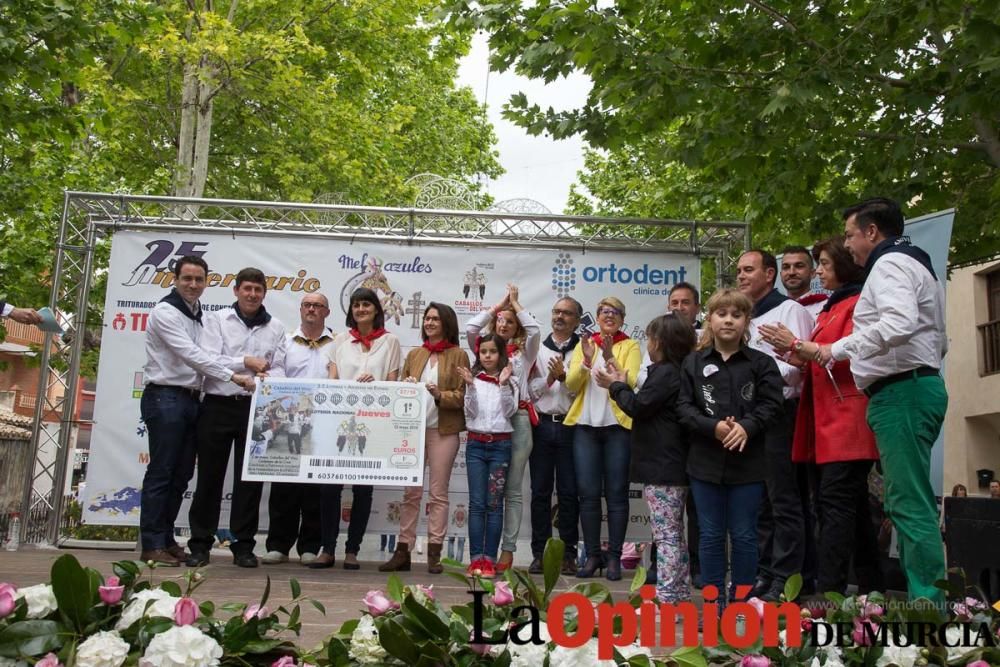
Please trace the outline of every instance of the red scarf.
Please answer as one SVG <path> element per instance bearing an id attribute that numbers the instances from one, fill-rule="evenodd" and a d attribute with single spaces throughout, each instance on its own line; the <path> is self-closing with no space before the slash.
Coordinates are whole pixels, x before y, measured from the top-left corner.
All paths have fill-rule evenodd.
<path id="1" fill-rule="evenodd" d="M 629 339 L 628 335 L 621 331 L 617 331 L 612 337 L 612 344 L 616 344 L 621 341 Z M 603 335 L 599 332 L 592 335 L 592 340 L 600 347 L 603 343 Z"/>
<path id="2" fill-rule="evenodd" d="M 797 301 L 800 305 L 806 306 L 821 302 L 827 299 L 829 295 L 821 293 L 810 293 L 799 298 Z"/>
<path id="3" fill-rule="evenodd" d="M 482 371 L 477 374 L 476 378 L 485 382 L 491 383 L 492 384 L 499 385 L 499 378 L 489 375 L 486 372 Z"/>
<path id="4" fill-rule="evenodd" d="M 352 328 L 348 331 L 353 339 L 351 342 L 360 343 L 365 346 L 366 349 L 370 350 L 374 341 L 387 333 L 384 328 L 373 329 L 368 335 L 362 335 L 356 328 Z"/>
<path id="5" fill-rule="evenodd" d="M 432 343 L 428 340 L 425 340 L 422 345 L 426 349 L 432 354 L 437 353 L 441 353 L 446 350 L 457 346 L 449 341 L 443 339 L 436 343 Z"/>

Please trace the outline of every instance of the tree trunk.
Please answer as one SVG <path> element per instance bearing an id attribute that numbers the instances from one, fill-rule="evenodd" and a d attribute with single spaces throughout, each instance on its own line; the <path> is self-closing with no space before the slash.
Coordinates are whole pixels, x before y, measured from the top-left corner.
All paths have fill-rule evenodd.
<path id="1" fill-rule="evenodd" d="M 175 196 L 197 198 L 203 195 L 206 181 L 214 102 L 208 82 L 212 77 L 200 76 L 209 65 L 207 56 L 203 56 L 198 64 L 189 64 L 185 66 L 181 106 L 181 121 L 178 142 L 178 153 L 175 192 Z M 196 217 L 198 212 L 197 207 L 185 205 L 179 206 L 176 214 L 183 219 L 190 219 Z"/>

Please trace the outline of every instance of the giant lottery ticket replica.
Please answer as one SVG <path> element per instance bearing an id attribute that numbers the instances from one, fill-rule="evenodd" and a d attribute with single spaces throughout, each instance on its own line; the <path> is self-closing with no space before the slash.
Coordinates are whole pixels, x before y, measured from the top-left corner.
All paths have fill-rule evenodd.
<path id="1" fill-rule="evenodd" d="M 243 478 L 252 481 L 358 484 L 378 486 L 418 486 L 423 484 L 426 391 L 422 385 L 399 382 L 362 383 L 339 380 L 314 380 L 267 378 L 260 382 L 253 399 Z"/>

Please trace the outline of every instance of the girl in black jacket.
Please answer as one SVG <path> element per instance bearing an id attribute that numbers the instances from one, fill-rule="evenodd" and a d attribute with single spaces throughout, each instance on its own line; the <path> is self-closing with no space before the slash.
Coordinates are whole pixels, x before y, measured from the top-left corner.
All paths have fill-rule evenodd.
<path id="1" fill-rule="evenodd" d="M 676 603 L 690 598 L 690 570 L 684 530 L 683 516 L 688 488 L 686 469 L 687 444 L 679 422 L 676 406 L 681 387 L 680 364 L 696 343 L 693 327 L 672 313 L 653 319 L 646 328 L 647 348 L 652 363 L 648 369 L 647 378 L 637 394 L 627 383 L 625 375 L 617 366 L 596 373 L 596 380 L 599 385 L 608 388 L 610 396 L 625 414 L 633 418 L 631 441 L 630 482 L 644 484 L 644 495 L 650 510 L 653 540 L 656 545 L 657 596 L 660 603 Z"/>
<path id="2" fill-rule="evenodd" d="M 713 295 L 707 303 L 708 321 L 697 349 L 683 361 L 678 409 L 681 422 L 688 431 L 690 444 L 687 468 L 700 526 L 699 556 L 704 584 L 717 586 L 721 604 L 725 604 L 726 538 L 728 533 L 731 546 L 731 588 L 744 584 L 752 586 L 757 572 L 757 513 L 764 490 L 765 468 L 764 434 L 775 423 L 782 409 L 782 379 L 774 359 L 747 346 L 751 301 L 736 289 L 723 289 Z"/>

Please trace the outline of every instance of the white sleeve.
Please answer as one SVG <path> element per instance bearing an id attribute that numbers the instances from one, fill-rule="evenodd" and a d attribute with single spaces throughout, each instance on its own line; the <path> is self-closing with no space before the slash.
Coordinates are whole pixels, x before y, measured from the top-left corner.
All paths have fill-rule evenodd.
<path id="1" fill-rule="evenodd" d="M 526 335 L 523 354 L 524 354 L 526 365 L 529 369 L 534 363 L 537 358 L 540 347 L 541 339 L 541 329 L 538 323 L 535 319 L 526 309 L 522 309 L 517 315 L 520 324 L 525 330 Z"/>
<path id="2" fill-rule="evenodd" d="M 475 349 L 476 341 L 479 336 L 482 329 L 489 321 L 492 316 L 492 311 L 488 310 L 484 310 L 470 319 L 466 325 L 466 336 L 469 349 L 475 353 Z"/>
<path id="3" fill-rule="evenodd" d="M 154 308 L 148 322 L 147 331 L 156 335 L 163 345 L 183 360 L 185 364 L 203 375 L 224 381 L 230 380 L 234 373 L 218 362 L 209 351 L 195 343 L 183 325 L 181 313 L 175 314 L 165 310 L 158 311 Z M 209 316 L 204 319 L 203 344 L 208 330 L 208 324 L 216 318 Z"/>
<path id="4" fill-rule="evenodd" d="M 204 319 L 204 330 L 201 340 L 201 347 L 209 355 L 217 359 L 219 363 L 235 372 L 246 370 L 243 356 L 237 357 L 228 356 L 223 354 L 224 344 L 222 329 L 222 315 L 212 313 Z"/>
<path id="5" fill-rule="evenodd" d="M 917 301 L 914 291 L 918 278 L 912 274 L 911 267 L 902 262 L 894 262 L 888 256 L 877 262 L 868 280 L 874 281 L 878 288 L 872 291 L 878 318 L 875 324 L 860 330 L 856 329 L 848 336 L 834 343 L 831 349 L 835 359 L 869 359 L 883 354 L 907 341 L 917 329 L 919 314 Z"/>
<path id="6" fill-rule="evenodd" d="M 466 385 L 464 399 L 464 411 L 467 418 L 471 420 L 476 418 L 478 414 L 478 394 L 476 390 L 476 383 L 474 380 L 472 383 Z"/>
<path id="7" fill-rule="evenodd" d="M 807 309 L 799 304 L 790 308 L 783 322 L 796 338 L 804 341 L 809 339 L 815 322 Z M 778 358 L 774 357 L 786 386 L 795 387 L 801 383 L 801 373 L 800 369 Z"/>

